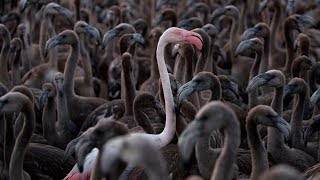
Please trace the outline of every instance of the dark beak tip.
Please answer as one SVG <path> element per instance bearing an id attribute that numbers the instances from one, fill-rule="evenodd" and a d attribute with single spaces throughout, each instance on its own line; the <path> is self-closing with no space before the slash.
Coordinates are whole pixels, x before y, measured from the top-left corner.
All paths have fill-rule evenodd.
<path id="1" fill-rule="evenodd" d="M 82 173 L 83 171 L 83 165 L 78 165 L 79 172 Z"/>

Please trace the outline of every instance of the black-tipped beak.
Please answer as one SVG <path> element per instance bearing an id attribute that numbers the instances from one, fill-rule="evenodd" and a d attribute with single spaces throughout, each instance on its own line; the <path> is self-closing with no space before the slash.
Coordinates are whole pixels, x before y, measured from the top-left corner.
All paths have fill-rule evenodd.
<path id="1" fill-rule="evenodd" d="M 102 48 L 104 49 L 107 45 L 109 42 L 117 36 L 117 33 L 115 29 L 112 29 L 110 30 L 104 34 L 102 42 Z"/>
<path id="2" fill-rule="evenodd" d="M 254 37 L 255 37 L 256 33 L 257 33 L 257 29 L 254 27 L 247 29 L 242 35 L 242 41 L 250 39 Z"/>
<path id="3" fill-rule="evenodd" d="M 240 94 L 239 96 L 239 88 L 237 84 L 231 81 L 229 83 L 228 89 L 232 90 L 230 91 L 233 92 L 236 97 L 239 98 Z"/>
<path id="4" fill-rule="evenodd" d="M 178 103 L 178 107 L 180 107 L 180 106 L 183 101 L 184 100 L 191 96 L 195 91 L 196 89 L 197 84 L 196 81 L 192 81 L 192 80 L 188 82 L 182 86 L 178 89 L 178 97 L 177 95 Z"/>
<path id="5" fill-rule="evenodd" d="M 250 40 L 245 40 L 241 42 L 238 46 L 235 52 L 235 57 L 239 56 L 240 55 L 246 55 L 249 53 L 245 50 L 248 50 L 250 47 Z"/>
<path id="6" fill-rule="evenodd" d="M 58 45 L 60 42 L 61 37 L 58 35 L 56 35 L 54 36 L 47 41 L 46 44 L 44 51 L 44 56 L 47 57 L 49 49 L 50 49 Z"/>
<path id="7" fill-rule="evenodd" d="M 100 45 L 101 43 L 101 39 L 99 31 L 94 27 L 93 27 L 89 25 L 85 27 L 85 29 L 90 36 L 91 37 L 95 39 L 96 41 L 96 45 Z"/>
<path id="8" fill-rule="evenodd" d="M 286 97 L 294 93 L 294 88 L 295 90 L 296 86 L 295 84 L 288 84 L 285 88 L 284 93 L 284 97 Z"/>
<path id="9" fill-rule="evenodd" d="M 246 91 L 248 94 L 255 89 L 259 87 L 268 83 L 271 79 L 272 78 L 267 77 L 270 75 L 265 73 L 263 74 L 261 74 L 253 78 L 249 83 L 246 89 Z"/>
<path id="10" fill-rule="evenodd" d="M 138 33 L 134 33 L 133 36 L 134 41 L 140 44 L 144 47 L 145 45 L 145 41 L 144 37 L 140 34 Z"/>
<path id="11" fill-rule="evenodd" d="M 272 121 L 274 122 L 276 127 L 280 130 L 286 140 L 288 140 L 290 136 L 291 127 L 289 123 L 280 116 L 274 116 L 273 118 L 272 116 Z"/>

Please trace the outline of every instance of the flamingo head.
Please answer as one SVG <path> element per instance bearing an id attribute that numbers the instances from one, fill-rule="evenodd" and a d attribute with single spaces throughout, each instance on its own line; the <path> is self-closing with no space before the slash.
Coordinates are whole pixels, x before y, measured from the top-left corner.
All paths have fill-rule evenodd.
<path id="1" fill-rule="evenodd" d="M 182 42 L 193 44 L 197 49 L 201 50 L 203 46 L 203 42 L 202 38 L 198 33 L 182 29 L 175 27 L 171 27 L 166 30 L 160 38 L 161 39 L 165 41 L 167 43 L 184 43 Z"/>

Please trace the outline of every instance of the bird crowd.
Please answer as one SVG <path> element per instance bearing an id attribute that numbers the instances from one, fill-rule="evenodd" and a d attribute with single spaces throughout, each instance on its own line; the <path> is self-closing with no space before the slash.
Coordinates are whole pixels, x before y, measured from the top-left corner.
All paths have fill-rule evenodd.
<path id="1" fill-rule="evenodd" d="M 149 179 L 154 180 L 176 179 L 199 180 L 203 179 L 220 180 L 242 179 L 259 180 L 320 180 L 320 0 L 107 0 L 0 0 L 0 180 L 40 180 L 44 179 L 85 180 Z"/>

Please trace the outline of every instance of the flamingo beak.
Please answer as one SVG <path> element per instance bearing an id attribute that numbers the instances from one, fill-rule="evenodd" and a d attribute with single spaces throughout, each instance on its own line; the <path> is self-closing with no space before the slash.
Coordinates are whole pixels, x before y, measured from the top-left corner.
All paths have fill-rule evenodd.
<path id="1" fill-rule="evenodd" d="M 281 117 L 279 116 L 277 116 L 272 119 L 274 121 L 275 125 L 282 133 L 285 139 L 289 139 L 291 128 L 290 129 L 290 124 L 285 120 Z"/>
<path id="2" fill-rule="evenodd" d="M 201 50 L 203 46 L 203 44 L 204 44 L 201 36 L 197 33 L 189 31 L 187 31 L 188 33 L 183 37 L 185 37 L 185 41 L 196 46 L 197 49 Z"/>
<path id="3" fill-rule="evenodd" d="M 257 29 L 254 27 L 248 29 L 243 33 L 242 38 L 242 40 L 247 40 L 254 37 L 257 33 Z"/>
<path id="4" fill-rule="evenodd" d="M 58 45 L 59 45 L 61 37 L 58 35 L 56 35 L 52 37 L 46 42 L 46 44 L 44 52 L 44 53 L 45 58 L 48 54 L 49 49 L 50 49 Z"/>
<path id="5" fill-rule="evenodd" d="M 101 43 L 101 39 L 99 31 L 94 27 L 88 25 L 86 28 L 87 33 L 88 32 L 90 36 L 96 40 L 96 45 L 100 45 Z"/>
<path id="6" fill-rule="evenodd" d="M 272 75 L 266 73 L 262 73 L 264 74 L 261 74 L 253 78 L 249 83 L 247 87 L 246 92 L 249 93 L 253 90 L 268 83 L 273 77 Z"/>

